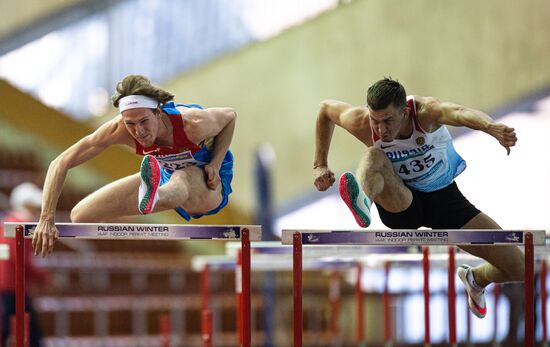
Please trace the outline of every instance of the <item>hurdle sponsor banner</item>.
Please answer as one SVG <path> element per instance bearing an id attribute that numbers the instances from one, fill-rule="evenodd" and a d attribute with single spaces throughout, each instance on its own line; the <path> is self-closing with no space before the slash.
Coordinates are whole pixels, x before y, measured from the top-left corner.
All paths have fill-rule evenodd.
<path id="1" fill-rule="evenodd" d="M 460 230 L 372 230 L 368 231 L 362 230 L 283 230 L 282 244 L 293 244 L 293 235 L 297 232 L 301 233 L 301 241 L 303 245 L 340 244 L 387 245 L 427 245 L 496 244 L 524 244 L 524 234 L 528 232 L 532 234 L 534 244 L 539 245 L 545 244 L 545 230 L 539 230 L 525 231 L 519 230 Z"/>
<path id="2" fill-rule="evenodd" d="M 257 225 L 185 225 L 163 224 L 123 224 L 101 223 L 97 224 L 89 223 L 56 223 L 60 238 L 78 238 L 101 239 L 152 239 L 167 240 L 172 239 L 207 240 L 240 240 L 243 229 L 249 229 L 249 236 L 251 241 L 256 241 L 261 239 L 261 227 Z M 15 231 L 17 226 L 22 226 L 24 229 L 24 237 L 32 237 L 34 231 L 36 227 L 37 223 L 4 223 L 4 232 L 6 237 L 15 237 Z"/>

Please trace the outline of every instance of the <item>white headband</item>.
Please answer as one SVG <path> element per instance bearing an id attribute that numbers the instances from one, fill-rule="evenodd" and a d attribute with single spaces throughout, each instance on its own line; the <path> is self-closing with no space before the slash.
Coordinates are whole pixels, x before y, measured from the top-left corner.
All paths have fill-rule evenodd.
<path id="1" fill-rule="evenodd" d="M 124 97 L 119 100 L 119 109 L 121 113 L 126 110 L 130 109 L 141 108 L 150 108 L 154 109 L 158 107 L 159 103 L 158 101 L 150 97 L 145 96 L 141 95 L 130 95 Z"/>

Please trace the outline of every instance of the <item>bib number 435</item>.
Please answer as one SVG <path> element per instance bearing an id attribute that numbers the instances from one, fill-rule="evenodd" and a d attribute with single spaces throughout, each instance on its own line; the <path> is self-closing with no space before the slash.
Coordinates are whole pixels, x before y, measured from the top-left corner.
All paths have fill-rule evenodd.
<path id="1" fill-rule="evenodd" d="M 400 166 L 398 171 L 400 174 L 409 175 L 412 173 L 417 173 L 422 171 L 426 168 L 430 167 L 434 164 L 435 158 L 431 155 L 433 154 L 429 154 L 421 160 L 417 159 L 412 160 L 408 162 L 404 163 Z"/>

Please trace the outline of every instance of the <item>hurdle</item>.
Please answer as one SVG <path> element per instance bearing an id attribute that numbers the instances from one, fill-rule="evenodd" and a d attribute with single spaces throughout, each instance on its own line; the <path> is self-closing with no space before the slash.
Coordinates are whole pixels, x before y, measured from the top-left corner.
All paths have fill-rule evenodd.
<path id="1" fill-rule="evenodd" d="M 243 347 L 251 347 L 251 335 L 250 316 L 251 312 L 250 287 L 250 241 L 261 241 L 261 226 L 253 225 L 190 225 L 154 224 L 73 223 L 56 223 L 60 238 L 77 239 L 112 240 L 207 240 L 230 241 L 241 241 L 242 253 L 242 279 L 243 303 L 242 309 L 243 325 Z M 24 238 L 32 238 L 37 223 L 4 223 L 4 237 L 16 237 L 16 347 L 24 347 L 24 327 L 25 283 Z"/>
<path id="2" fill-rule="evenodd" d="M 525 251 L 525 346 L 534 346 L 534 321 L 534 245 L 545 245 L 545 230 L 539 230 L 526 231 L 520 230 L 419 230 L 318 230 L 298 230 L 284 229 L 282 233 L 282 245 L 293 245 L 293 294 L 294 318 L 293 322 L 294 332 L 294 347 L 302 347 L 302 258 L 303 246 L 330 245 L 338 245 L 344 253 L 346 246 L 360 245 L 393 246 L 399 245 L 416 246 L 444 245 L 448 246 L 471 245 L 485 246 L 498 245 L 524 245 Z M 425 346 L 429 345 L 429 337 L 426 333 Z M 424 252 L 426 258 L 427 252 Z"/>
<path id="3" fill-rule="evenodd" d="M 281 247 L 280 242 L 256 242 L 251 246 L 254 256 L 251 262 L 251 272 L 270 272 L 287 271 L 292 270 L 292 260 L 290 256 L 292 252 L 292 247 Z M 205 268 L 211 271 L 217 271 L 226 272 L 235 271 L 236 277 L 238 278 L 240 264 L 239 263 L 240 246 L 236 243 L 229 241 L 226 245 L 227 255 L 199 255 L 192 258 L 192 269 L 197 272 L 203 272 Z M 305 259 L 303 266 L 303 270 L 328 270 L 332 272 L 353 269 L 358 262 L 354 259 L 340 260 L 328 259 L 324 260 L 312 258 Z M 328 287 L 329 296 L 334 294 L 334 287 Z M 236 281 L 237 287 L 235 291 L 238 297 L 240 294 L 238 287 L 238 281 Z M 242 321 L 237 317 L 237 322 Z"/>
<path id="4" fill-rule="evenodd" d="M 402 268 L 417 267 L 419 263 L 423 262 L 424 254 L 413 247 L 397 245 L 389 246 L 357 245 L 346 245 L 344 255 L 341 247 L 337 245 L 324 244 L 313 247 L 305 247 L 302 251 L 302 270 L 336 270 L 352 270 L 355 274 L 355 294 L 357 325 L 355 340 L 358 344 L 364 337 L 364 328 L 360 321 L 363 316 L 361 301 L 363 300 L 363 294 L 360 290 L 361 274 L 357 267 L 368 268 L 384 268 L 384 284 L 382 297 L 383 307 L 383 316 L 384 346 L 392 346 L 391 315 L 390 311 L 391 299 L 388 283 L 390 268 Z M 284 271 L 292 269 L 292 253 L 294 248 L 290 245 L 283 245 L 279 242 L 262 241 L 253 243 L 251 247 L 254 254 L 254 259 L 251 266 L 253 271 L 257 269 L 265 271 L 280 269 Z M 448 272 L 454 282 L 455 275 L 454 266 L 447 265 L 451 259 L 448 254 L 452 252 L 452 262 L 455 258 L 454 247 L 431 247 L 430 263 L 440 268 L 454 269 Z M 206 262 L 212 268 L 219 270 L 227 270 L 228 264 L 224 257 L 216 256 L 209 256 L 208 260 L 203 256 L 197 256 L 197 265 Z M 463 251 L 455 257 L 464 262 L 476 264 L 481 262 L 480 258 L 475 257 Z M 226 255 L 232 259 L 237 255 L 240 245 L 234 242 L 227 242 L 226 247 Z M 449 321 L 449 332 L 455 331 L 454 337 L 450 337 L 450 341 L 456 341 L 456 322 Z M 455 307 L 455 296 L 449 294 L 449 306 Z M 342 267 L 339 267 L 338 263 L 342 263 Z M 197 271 L 203 267 L 197 267 Z"/>

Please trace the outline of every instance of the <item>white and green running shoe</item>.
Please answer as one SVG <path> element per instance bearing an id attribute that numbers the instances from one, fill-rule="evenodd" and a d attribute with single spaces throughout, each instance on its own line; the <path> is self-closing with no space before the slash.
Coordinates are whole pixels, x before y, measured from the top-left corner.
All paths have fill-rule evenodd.
<path id="1" fill-rule="evenodd" d="M 371 202 L 363 191 L 352 173 L 346 172 L 341 175 L 339 183 L 339 192 L 341 197 L 351 211 L 358 225 L 364 228 L 368 227 L 371 222 L 370 210 Z"/>

